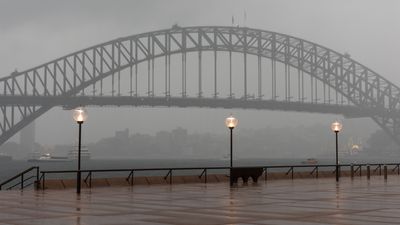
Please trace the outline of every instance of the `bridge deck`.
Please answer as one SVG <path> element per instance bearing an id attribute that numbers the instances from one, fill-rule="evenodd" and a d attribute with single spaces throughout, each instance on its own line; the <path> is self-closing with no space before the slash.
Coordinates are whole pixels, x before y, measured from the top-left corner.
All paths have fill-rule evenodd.
<path id="1" fill-rule="evenodd" d="M 246 109 L 269 110 L 291 111 L 300 112 L 322 113 L 331 114 L 341 114 L 347 117 L 352 118 L 370 117 L 376 115 L 400 117 L 396 111 L 392 113 L 378 108 L 357 106 L 345 104 L 336 104 L 312 103 L 292 101 L 282 101 L 261 99 L 225 98 L 206 98 L 188 97 L 184 98 L 180 97 L 142 97 L 120 96 L 113 97 L 111 96 L 77 96 L 73 97 L 63 96 L 0 96 L 0 105 L 6 105 L 10 106 L 18 102 L 19 105 L 26 106 L 61 106 L 69 110 L 82 105 L 91 106 L 128 106 L 151 107 L 194 107 L 217 108 L 239 108 Z"/>
<path id="2" fill-rule="evenodd" d="M 34 192 L 9 191 L 0 193 L 0 224 L 94 224 L 98 225 L 149 224 L 173 224 L 177 225 L 204 224 L 208 225 L 237 224 L 259 225 L 264 224 L 364 224 L 397 224 L 400 219 L 400 192 L 399 188 L 400 178 L 396 176 L 389 176 L 387 183 L 380 177 L 373 177 L 369 182 L 364 178 L 357 178 L 352 181 L 348 178 L 343 178 L 338 186 L 333 179 L 306 179 L 274 181 L 230 189 L 227 183 L 166 185 L 152 186 L 139 186 L 131 188 L 120 187 L 85 189 L 79 199 L 72 189 L 58 191 L 50 190 Z"/>

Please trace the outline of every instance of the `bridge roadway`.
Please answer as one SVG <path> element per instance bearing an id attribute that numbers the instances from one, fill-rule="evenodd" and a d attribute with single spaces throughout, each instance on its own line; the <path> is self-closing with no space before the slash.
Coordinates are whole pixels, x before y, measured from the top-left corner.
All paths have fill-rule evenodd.
<path id="1" fill-rule="evenodd" d="M 131 106 L 154 107 L 193 107 L 216 108 L 223 108 L 228 109 L 235 108 L 265 110 L 275 110 L 318 113 L 333 114 L 341 114 L 349 118 L 353 118 L 370 117 L 375 115 L 394 116 L 400 117 L 400 113 L 393 113 L 387 112 L 379 108 L 363 107 L 344 104 L 320 104 L 301 102 L 296 102 L 269 100 L 234 98 L 220 98 L 166 97 L 149 97 L 115 96 L 77 96 L 73 97 L 65 96 L 4 96 L 0 98 L 0 105 L 14 105 L 17 101 L 19 106 L 61 106 L 65 109 L 72 109 L 78 106 Z"/>

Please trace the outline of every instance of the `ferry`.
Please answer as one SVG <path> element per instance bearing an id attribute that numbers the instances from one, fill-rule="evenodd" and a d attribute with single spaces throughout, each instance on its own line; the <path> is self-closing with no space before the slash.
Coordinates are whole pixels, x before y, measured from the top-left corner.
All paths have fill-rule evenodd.
<path id="1" fill-rule="evenodd" d="M 42 154 L 41 156 L 39 152 L 33 152 L 31 153 L 29 159 L 26 161 L 31 162 L 66 162 L 78 160 L 78 155 L 79 151 L 78 150 L 78 146 L 75 146 L 69 151 L 67 156 L 54 156 L 49 153 Z M 92 157 L 86 146 L 81 146 L 81 160 L 88 160 Z"/>
<path id="2" fill-rule="evenodd" d="M 68 152 L 68 158 L 71 160 L 78 160 L 78 156 L 79 152 L 78 146 L 74 146 L 72 150 Z M 87 147 L 88 146 L 81 146 L 81 160 L 89 160 L 91 157 L 91 155 Z"/>
<path id="3" fill-rule="evenodd" d="M 313 165 L 318 164 L 318 160 L 314 158 L 309 158 L 304 161 L 302 161 L 302 164 L 306 164 Z"/>
<path id="4" fill-rule="evenodd" d="M 53 156 L 49 153 L 46 153 L 37 158 L 33 158 L 26 160 L 29 162 L 64 162 L 73 161 L 67 157 L 57 156 Z"/>

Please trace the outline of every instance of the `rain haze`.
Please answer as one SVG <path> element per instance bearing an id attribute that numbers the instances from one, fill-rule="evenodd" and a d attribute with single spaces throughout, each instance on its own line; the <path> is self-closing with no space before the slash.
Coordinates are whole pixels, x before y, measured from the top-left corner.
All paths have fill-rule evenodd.
<path id="1" fill-rule="evenodd" d="M 197 1 L 187 0 L 105 1 L 101 0 L 71 1 L 38 0 L 34 1 L 0 0 L 0 77 L 9 76 L 14 70 L 23 71 L 85 48 L 121 37 L 170 28 L 175 24 L 182 27 L 193 26 L 237 26 L 277 32 L 304 39 L 332 49 L 340 53 L 348 53 L 354 59 L 399 86 L 400 78 L 398 74 L 400 29 L 397 28 L 400 23 L 400 0 L 337 0 L 333 1 L 321 0 L 257 0 L 207 0 Z M 343 121 L 345 135 L 365 140 L 379 128 L 370 118 L 349 119 L 333 114 L 306 113 L 245 109 L 196 108 L 104 107 L 88 107 L 89 119 L 84 125 L 84 143 L 94 143 L 103 138 L 112 137 L 116 132 L 128 128 L 131 135 L 137 133 L 154 135 L 160 131 L 170 131 L 179 127 L 191 134 L 211 133 L 220 136 L 223 142 L 227 140 L 228 131 L 224 124 L 224 119 L 232 112 L 239 120 L 237 135 L 246 132 L 269 129 L 287 129 L 306 137 L 314 132 L 322 132 L 319 127 L 326 127 L 325 137 L 333 137 L 329 124 L 336 119 Z M 48 146 L 73 143 L 77 137 L 77 125 L 72 119 L 71 111 L 55 107 L 36 120 L 36 142 Z M 327 143 L 314 139 L 319 147 Z M 18 134 L 9 140 L 18 142 Z M 257 157 L 257 152 L 253 152 L 252 157 Z"/>

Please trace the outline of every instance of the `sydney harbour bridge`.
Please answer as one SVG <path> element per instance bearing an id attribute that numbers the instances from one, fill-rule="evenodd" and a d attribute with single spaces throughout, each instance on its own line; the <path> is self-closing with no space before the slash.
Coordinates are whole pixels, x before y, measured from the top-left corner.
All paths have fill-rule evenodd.
<path id="1" fill-rule="evenodd" d="M 24 71 L 16 71 L 0 80 L 0 144 L 2 144 L 28 124 L 54 107 L 72 108 L 82 105 L 105 106 L 196 107 L 263 109 L 342 114 L 347 117 L 370 117 L 400 145 L 400 88 L 372 70 L 354 60 L 347 54 L 342 54 L 315 43 L 280 33 L 243 27 L 204 26 L 194 27 L 180 27 L 175 25 L 170 29 L 154 31 L 120 38 L 84 49 Z"/>

